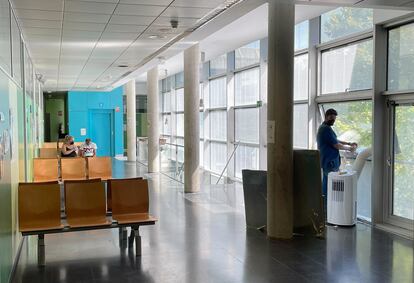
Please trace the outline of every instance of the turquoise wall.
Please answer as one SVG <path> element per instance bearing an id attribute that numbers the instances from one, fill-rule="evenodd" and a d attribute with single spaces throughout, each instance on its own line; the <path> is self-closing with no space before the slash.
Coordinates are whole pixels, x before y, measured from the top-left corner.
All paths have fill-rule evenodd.
<path id="1" fill-rule="evenodd" d="M 113 123 L 114 129 L 114 155 L 123 155 L 123 145 L 124 141 L 123 132 L 123 87 L 119 87 L 109 92 L 98 92 L 72 91 L 68 92 L 69 132 L 75 139 L 75 141 L 84 141 L 86 137 L 94 138 L 89 136 L 91 122 L 89 112 L 95 110 L 107 110 L 112 111 L 114 119 Z M 81 129 L 86 129 L 86 135 L 81 135 Z"/>

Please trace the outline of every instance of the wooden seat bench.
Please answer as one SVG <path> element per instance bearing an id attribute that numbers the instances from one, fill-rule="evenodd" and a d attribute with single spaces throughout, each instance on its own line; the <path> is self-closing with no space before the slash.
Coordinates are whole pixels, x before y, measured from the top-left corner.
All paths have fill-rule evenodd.
<path id="1" fill-rule="evenodd" d="M 135 240 L 136 257 L 141 255 L 141 238 L 139 234 L 139 226 L 154 225 L 157 220 L 148 213 L 149 203 L 147 181 L 139 178 L 129 179 L 109 180 L 114 200 L 112 217 L 107 216 L 104 184 L 100 179 L 66 181 L 64 185 L 66 219 L 61 219 L 60 194 L 59 182 L 20 183 L 18 192 L 19 198 L 19 229 L 23 236 L 38 235 L 38 265 L 45 265 L 45 248 L 44 235 L 49 234 L 101 229 L 108 229 L 119 228 L 122 242 L 126 241 L 126 228 L 131 226 L 131 234 L 128 247 L 132 248 Z"/>

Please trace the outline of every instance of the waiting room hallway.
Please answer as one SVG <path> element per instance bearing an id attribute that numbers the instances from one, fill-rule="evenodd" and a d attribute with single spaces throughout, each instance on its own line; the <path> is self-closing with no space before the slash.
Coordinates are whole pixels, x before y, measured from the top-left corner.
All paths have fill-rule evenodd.
<path id="1" fill-rule="evenodd" d="M 256 230 L 246 230 L 245 225 L 242 188 L 241 184 L 219 185 L 203 185 L 201 193 L 183 194 L 183 185 L 162 174 L 146 174 L 146 167 L 136 163 L 113 160 L 113 177 L 117 178 L 142 176 L 149 179 L 150 201 L 150 213 L 159 219 L 155 226 L 141 227 L 142 247 L 142 257 L 135 257 L 134 249 L 120 248 L 118 230 L 100 230 L 46 235 L 46 266 L 42 268 L 37 267 L 37 238 L 33 236 L 27 237 L 24 242 L 13 282 L 197 282 L 370 282 L 413 282 L 413 247 L 411 241 L 371 228 L 363 223 L 353 228 L 340 228 L 328 227 L 326 241 L 310 237 L 297 236 L 291 241 L 271 241 L 266 239 L 266 235 Z"/>

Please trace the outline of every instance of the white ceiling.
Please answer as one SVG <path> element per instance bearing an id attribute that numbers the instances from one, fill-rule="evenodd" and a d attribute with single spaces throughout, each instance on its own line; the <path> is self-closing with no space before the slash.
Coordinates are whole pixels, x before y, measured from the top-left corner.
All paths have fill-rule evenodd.
<path id="1" fill-rule="evenodd" d="M 221 0 L 63 0 L 11 0 L 37 73 L 42 74 L 46 80 L 44 90 L 91 90 L 119 85 L 126 80 L 137 77 L 147 70 L 149 66 L 158 64 L 157 59 L 150 60 L 161 55 L 167 58 L 173 57 L 195 42 L 202 41 L 202 48 L 218 52 L 216 44 L 208 44 L 209 40 L 203 40 L 244 15 L 262 5 L 265 0 L 245 0 L 226 11 L 182 40 L 176 42 L 166 50 L 161 52 L 160 49 L 176 37 L 195 25 L 204 17 L 214 11 L 216 7 L 223 8 L 223 3 L 233 2 Z M 395 8 L 402 5 L 412 10 L 414 1 L 400 0 L 366 0 L 362 1 L 352 0 L 303 0 L 294 2 L 303 4 L 344 5 L 354 4 L 381 7 L 387 7 L 391 4 Z M 322 11 L 333 7 L 312 7 L 297 8 L 297 21 L 316 16 Z M 252 36 L 247 29 L 237 35 L 239 41 L 247 40 Z M 180 26 L 176 29 L 171 29 L 170 22 L 171 18 L 178 19 Z M 243 23 L 248 26 L 263 26 L 263 18 L 258 22 Z M 224 48 L 229 48 L 237 41 L 229 40 L 227 33 L 227 44 Z M 159 35 L 156 39 L 148 38 L 152 35 Z M 121 68 L 120 64 L 128 67 Z M 250 28 L 250 33 L 255 31 Z"/>
<path id="2" fill-rule="evenodd" d="M 107 85 L 117 80 L 121 75 L 132 70 L 135 65 L 164 45 L 174 37 L 193 25 L 200 19 L 226 0 L 83 0 L 13 0 L 12 3 L 30 53 L 37 72 L 43 75 L 46 80 L 44 90 L 94 89 Z M 178 19 L 179 25 L 177 29 L 171 29 L 170 22 L 171 18 Z M 160 38 L 150 39 L 150 35 L 158 35 Z M 122 68 L 118 65 L 128 65 Z"/>

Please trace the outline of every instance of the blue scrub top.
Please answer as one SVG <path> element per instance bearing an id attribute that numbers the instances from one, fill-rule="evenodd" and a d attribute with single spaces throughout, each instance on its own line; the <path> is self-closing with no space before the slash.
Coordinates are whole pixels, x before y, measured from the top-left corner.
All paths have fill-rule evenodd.
<path id="1" fill-rule="evenodd" d="M 338 171 L 340 164 L 340 159 L 339 150 L 334 147 L 335 144 L 338 144 L 337 136 L 330 126 L 324 122 L 320 126 L 317 133 L 317 142 L 318 148 L 320 152 L 321 162 L 321 166 L 323 170 L 332 171 Z"/>

